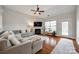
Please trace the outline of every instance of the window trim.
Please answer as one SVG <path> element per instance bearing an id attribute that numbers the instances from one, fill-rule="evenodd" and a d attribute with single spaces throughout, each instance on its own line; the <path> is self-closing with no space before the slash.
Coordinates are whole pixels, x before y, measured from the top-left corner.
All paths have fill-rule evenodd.
<path id="1" fill-rule="evenodd" d="M 53 31 L 56 31 L 56 21 L 46 21 L 49 22 L 50 25 L 49 25 L 49 27 L 48 27 L 45 25 L 45 32 L 51 32 L 51 31 L 53 32 Z M 53 27 L 52 26 L 50 22 L 55 22 L 55 25 L 53 25 Z M 53 28 L 55 26 L 55 30 L 52 31 L 51 28 Z M 46 31 L 46 28 L 50 29 L 48 31 Z M 46 24 L 46 22 L 45 23 Z M 50 30 L 51 30 L 51 31 Z"/>

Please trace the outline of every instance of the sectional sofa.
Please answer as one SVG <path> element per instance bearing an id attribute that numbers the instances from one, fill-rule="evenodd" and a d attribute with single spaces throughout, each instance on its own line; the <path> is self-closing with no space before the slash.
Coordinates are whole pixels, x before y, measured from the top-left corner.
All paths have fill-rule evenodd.
<path id="1" fill-rule="evenodd" d="M 6 31 L 8 32 L 4 33 L 0 36 L 0 54 L 34 54 L 39 51 L 39 50 L 43 48 L 43 43 L 44 39 L 43 41 L 39 35 L 33 35 L 25 37 L 26 36 L 22 37 L 22 34 L 20 38 L 20 34 L 15 35 L 17 34 L 15 34 L 11 31 Z M 25 35 L 25 34 L 24 33 L 24 35 Z"/>

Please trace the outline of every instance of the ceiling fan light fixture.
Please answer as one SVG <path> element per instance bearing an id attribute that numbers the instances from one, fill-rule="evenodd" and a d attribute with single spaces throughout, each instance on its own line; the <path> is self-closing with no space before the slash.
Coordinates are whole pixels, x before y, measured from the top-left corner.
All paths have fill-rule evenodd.
<path id="1" fill-rule="evenodd" d="M 36 14 L 39 14 L 39 12 L 36 12 Z"/>
<path id="2" fill-rule="evenodd" d="M 39 14 L 40 16 L 43 11 L 44 13 L 44 10 L 40 10 L 39 6 L 37 4 L 37 9 L 35 10 L 30 10 L 34 12 L 34 14 Z"/>

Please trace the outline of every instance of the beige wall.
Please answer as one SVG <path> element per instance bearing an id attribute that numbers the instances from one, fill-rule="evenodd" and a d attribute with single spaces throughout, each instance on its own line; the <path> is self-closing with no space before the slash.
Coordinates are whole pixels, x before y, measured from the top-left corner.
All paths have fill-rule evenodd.
<path id="1" fill-rule="evenodd" d="M 44 27 L 33 27 L 33 26 L 33 22 L 36 21 L 43 21 L 43 19 L 38 17 L 35 17 L 24 14 L 21 13 L 7 8 L 4 8 L 3 19 L 3 29 L 6 30 L 20 30 L 18 29 L 22 30 L 26 30 L 26 28 L 29 32 L 30 30 L 29 24 L 31 27 L 32 25 L 33 29 L 38 28 L 42 29 Z M 33 31 L 34 33 L 34 30 Z M 43 30 L 42 31 L 43 33 Z"/>
<path id="2" fill-rule="evenodd" d="M 3 15 L 3 10 L 1 5 L 0 8 L 0 31 L 4 30 L 3 29 L 3 19 L 2 21 Z"/>
<path id="3" fill-rule="evenodd" d="M 77 6 L 77 13 L 76 11 L 77 15 L 77 20 L 76 21 L 77 29 L 76 33 L 77 37 L 77 42 L 79 45 L 79 6 Z"/>
<path id="4" fill-rule="evenodd" d="M 29 24 L 31 26 L 33 23 L 33 17 L 28 15 L 23 14 L 12 10 L 5 8 L 4 7 L 3 20 L 3 29 L 6 30 L 16 30 L 20 29 L 23 30 L 28 29 L 29 31 Z"/>

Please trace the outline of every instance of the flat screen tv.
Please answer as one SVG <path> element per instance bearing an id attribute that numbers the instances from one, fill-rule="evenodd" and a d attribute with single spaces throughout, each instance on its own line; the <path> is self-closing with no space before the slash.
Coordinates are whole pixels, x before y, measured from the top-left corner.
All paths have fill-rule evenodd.
<path id="1" fill-rule="evenodd" d="M 34 22 L 34 27 L 42 27 L 42 22 Z"/>

